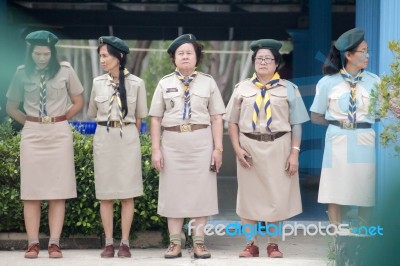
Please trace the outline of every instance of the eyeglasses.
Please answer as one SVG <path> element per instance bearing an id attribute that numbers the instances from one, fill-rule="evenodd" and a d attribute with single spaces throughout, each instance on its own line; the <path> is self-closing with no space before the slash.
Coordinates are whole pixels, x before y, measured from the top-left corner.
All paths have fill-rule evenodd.
<path id="1" fill-rule="evenodd" d="M 255 60 L 255 62 L 260 63 L 264 61 L 264 62 L 268 64 L 273 62 L 274 61 L 276 60 L 273 58 L 265 57 L 267 58 L 260 57 L 256 57 Z"/>
<path id="2" fill-rule="evenodd" d="M 353 52 L 359 52 L 364 54 L 365 55 L 369 55 L 369 50 L 357 50 Z"/>

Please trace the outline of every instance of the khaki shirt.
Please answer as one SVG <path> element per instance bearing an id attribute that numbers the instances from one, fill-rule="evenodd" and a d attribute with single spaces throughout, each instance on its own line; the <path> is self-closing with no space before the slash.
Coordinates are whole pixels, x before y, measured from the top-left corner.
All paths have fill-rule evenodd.
<path id="1" fill-rule="evenodd" d="M 127 99 L 128 112 L 126 116 L 122 121 L 126 122 L 136 123 L 136 118 L 146 118 L 148 110 L 147 107 L 146 91 L 144 81 L 138 77 L 132 74 L 128 74 L 125 78 L 125 84 Z M 111 82 L 108 78 L 108 74 L 96 77 L 93 81 L 93 85 L 87 115 L 92 118 L 96 118 L 96 121 L 107 121 L 111 97 L 114 93 L 114 89 Z M 119 121 L 119 107 L 116 99 L 114 99 L 111 111 L 111 121 Z"/>
<path id="2" fill-rule="evenodd" d="M 298 89 L 294 84 L 286 80 L 281 79 L 280 81 L 269 90 L 272 116 L 272 122 L 270 126 L 272 132 L 291 131 L 291 125 L 305 122 L 309 120 L 308 114 Z M 227 122 L 238 124 L 240 131 L 244 133 L 267 133 L 265 113 L 264 108 L 261 108 L 255 131 L 252 127 L 252 121 L 254 109 L 254 104 L 257 97 L 262 91 L 252 83 L 250 79 L 247 79 L 237 84 L 228 104 L 225 117 L 224 118 Z"/>
<path id="3" fill-rule="evenodd" d="M 54 117 L 64 115 L 71 106 L 69 98 L 75 96 L 82 94 L 84 89 L 78 77 L 72 67 L 68 62 L 60 62 L 60 69 L 52 79 L 46 81 L 46 107 L 48 116 Z M 39 85 L 40 81 L 40 75 L 36 72 L 29 76 L 26 75 L 24 66 L 19 66 L 13 78 L 7 93 L 7 98 L 14 101 L 19 102 L 24 101 L 24 109 L 27 115 L 34 116 L 38 116 L 40 107 Z"/>
<path id="4" fill-rule="evenodd" d="M 149 114 L 151 116 L 162 117 L 161 125 L 164 127 L 174 126 L 186 123 L 197 124 L 210 124 L 210 116 L 212 115 L 225 114 L 225 107 L 220 92 L 214 79 L 209 75 L 199 72 L 195 79 L 189 85 L 191 108 L 191 118 L 183 120 L 184 102 L 184 87 L 181 81 L 176 76 L 174 72 L 164 77 L 160 80 L 153 96 Z"/>

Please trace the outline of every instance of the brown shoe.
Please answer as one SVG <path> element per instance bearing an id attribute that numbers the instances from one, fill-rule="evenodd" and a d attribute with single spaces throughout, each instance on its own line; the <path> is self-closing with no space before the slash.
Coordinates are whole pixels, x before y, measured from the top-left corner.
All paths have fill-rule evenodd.
<path id="1" fill-rule="evenodd" d="M 110 258 L 114 257 L 114 251 L 115 253 L 114 246 L 112 245 L 106 245 L 101 254 L 101 257 L 104 258 Z"/>
<path id="2" fill-rule="evenodd" d="M 168 247 L 164 254 L 164 258 L 168 259 L 181 257 L 182 255 L 181 250 L 181 246 L 173 243 L 171 242 Z"/>
<path id="3" fill-rule="evenodd" d="M 197 258 L 206 259 L 211 257 L 211 255 L 205 244 L 197 244 L 193 246 L 194 257 Z"/>
<path id="4" fill-rule="evenodd" d="M 117 256 L 120 258 L 129 258 L 131 257 L 131 253 L 129 247 L 127 245 L 123 244 L 121 244 L 118 251 Z"/>
<path id="5" fill-rule="evenodd" d="M 239 256 L 240 258 L 253 257 L 259 257 L 259 250 L 258 246 L 253 243 L 255 242 L 252 242 L 247 244 L 243 251 L 240 252 Z"/>
<path id="6" fill-rule="evenodd" d="M 283 253 L 279 251 L 278 246 L 278 245 L 274 243 L 269 243 L 267 247 L 267 251 L 268 257 L 275 258 L 283 258 Z"/>
<path id="7" fill-rule="evenodd" d="M 27 251 L 25 253 L 24 257 L 27 258 L 31 259 L 38 258 L 39 250 L 40 252 L 40 247 L 39 243 L 37 243 L 29 245 Z"/>
<path id="8" fill-rule="evenodd" d="M 62 258 L 63 256 L 61 251 L 59 247 L 55 244 L 51 244 L 48 248 L 49 258 Z"/>

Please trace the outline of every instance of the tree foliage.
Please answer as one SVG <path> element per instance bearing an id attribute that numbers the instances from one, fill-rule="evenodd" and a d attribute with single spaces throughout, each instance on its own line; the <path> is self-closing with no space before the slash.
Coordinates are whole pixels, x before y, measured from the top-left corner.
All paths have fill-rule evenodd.
<path id="1" fill-rule="evenodd" d="M 377 90 L 376 94 L 373 94 L 371 108 L 377 105 L 379 106 L 377 111 L 380 118 L 387 119 L 387 123 L 384 125 L 384 129 L 380 136 L 380 140 L 383 146 L 393 145 L 398 155 L 400 155 L 400 147 L 398 143 L 400 128 L 400 41 L 390 41 L 388 45 L 394 56 L 394 61 L 389 65 L 390 67 L 391 73 L 381 77 L 381 81 L 377 86 Z"/>

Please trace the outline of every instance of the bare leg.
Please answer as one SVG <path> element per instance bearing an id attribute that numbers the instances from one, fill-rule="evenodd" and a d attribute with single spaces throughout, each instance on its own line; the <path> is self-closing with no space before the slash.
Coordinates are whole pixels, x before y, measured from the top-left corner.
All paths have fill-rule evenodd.
<path id="1" fill-rule="evenodd" d="M 329 204 L 328 205 L 328 215 L 330 223 L 333 224 L 337 225 L 341 224 L 342 220 L 342 206 L 337 204 L 333 204 L 331 203 Z"/>
<path id="2" fill-rule="evenodd" d="M 282 236 L 282 232 L 279 232 L 275 229 L 280 227 L 279 226 L 280 221 L 275 221 L 277 222 L 268 222 L 268 224 L 272 224 L 276 226 L 272 227 L 269 227 L 269 232 L 270 232 L 272 236 L 269 236 L 269 242 L 272 243 L 277 243 L 280 239 L 281 234 Z"/>
<path id="3" fill-rule="evenodd" d="M 128 198 L 130 199 L 125 199 L 121 200 L 122 209 L 121 210 L 121 222 L 122 236 L 122 240 L 127 240 L 129 239 L 130 229 L 132 224 L 134 213 L 134 203 L 133 198 Z"/>
<path id="4" fill-rule="evenodd" d="M 28 240 L 37 239 L 38 239 L 40 222 L 41 210 L 41 201 L 35 200 L 25 200 L 23 201 L 24 207 L 24 216 L 25 226 L 28 238 Z"/>
<path id="5" fill-rule="evenodd" d="M 241 218 L 241 220 L 242 226 L 246 226 L 244 228 L 244 230 L 248 235 L 249 236 L 251 232 L 251 228 L 248 226 L 251 225 L 253 229 L 254 227 L 254 226 L 257 222 L 258 221 L 250 220 L 245 218 Z M 246 236 L 246 240 L 250 242 L 251 241 L 255 243 L 256 245 L 256 242 L 257 238 L 255 232 L 254 235 L 249 239 L 250 238 Z"/>
<path id="6" fill-rule="evenodd" d="M 60 238 L 63 226 L 65 213 L 65 200 L 61 199 L 62 200 L 49 200 L 49 210 L 48 215 L 50 231 L 50 238 L 56 239 Z"/>
<path id="7" fill-rule="evenodd" d="M 371 221 L 371 219 L 373 207 L 359 207 L 358 214 L 360 219 L 362 223 L 367 224 Z"/>
<path id="8" fill-rule="evenodd" d="M 194 228 L 192 234 L 195 236 L 204 236 L 204 227 L 207 223 L 208 217 L 207 216 L 203 217 L 195 217 L 190 219 L 196 220 L 193 223 Z"/>
<path id="9" fill-rule="evenodd" d="M 168 227 L 169 233 L 170 235 L 181 234 L 184 220 L 184 218 L 167 218 L 168 223 Z"/>
<path id="10" fill-rule="evenodd" d="M 101 218 L 106 238 L 113 238 L 113 200 L 101 200 L 100 210 Z"/>

